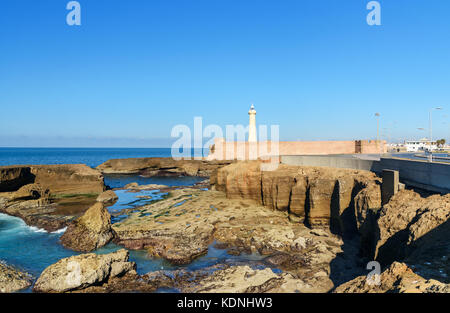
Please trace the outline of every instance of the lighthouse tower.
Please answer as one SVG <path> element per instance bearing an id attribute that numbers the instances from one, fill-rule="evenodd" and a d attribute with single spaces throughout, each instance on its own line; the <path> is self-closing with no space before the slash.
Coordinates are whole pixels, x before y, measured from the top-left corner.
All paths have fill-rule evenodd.
<path id="1" fill-rule="evenodd" d="M 248 113 L 249 115 L 249 131 L 248 142 L 257 142 L 256 120 L 256 110 L 254 109 L 254 105 L 252 104 L 250 109 Z"/>

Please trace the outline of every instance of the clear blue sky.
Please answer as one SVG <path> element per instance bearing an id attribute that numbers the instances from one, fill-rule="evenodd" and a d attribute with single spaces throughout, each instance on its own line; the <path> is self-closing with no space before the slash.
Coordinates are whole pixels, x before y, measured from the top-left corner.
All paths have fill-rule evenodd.
<path id="1" fill-rule="evenodd" d="M 325 140 L 372 139 L 376 137 L 375 112 L 381 112 L 381 126 L 392 139 L 425 138 L 426 133 L 416 128 L 428 128 L 428 112 L 432 106 L 441 106 L 445 109 L 433 113 L 433 138 L 450 138 L 450 0 L 381 0 L 382 26 L 368 26 L 366 20 L 368 0 L 132 0 L 80 0 L 82 25 L 78 27 L 66 25 L 66 0 L 1 0 L 0 8 L 0 146 L 170 146 L 170 131 L 175 124 L 193 124 L 193 116 L 202 116 L 204 124 L 247 124 L 250 103 L 256 104 L 258 124 L 280 124 L 280 140 Z"/>

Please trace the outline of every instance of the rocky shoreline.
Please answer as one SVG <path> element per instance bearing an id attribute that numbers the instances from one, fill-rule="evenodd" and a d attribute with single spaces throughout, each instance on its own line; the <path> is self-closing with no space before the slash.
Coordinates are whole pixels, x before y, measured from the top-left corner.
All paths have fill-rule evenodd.
<path id="1" fill-rule="evenodd" d="M 328 168 L 280 165 L 275 171 L 262 171 L 260 162 L 177 161 L 163 158 L 109 160 L 95 169 L 80 165 L 0 167 L 0 212 L 20 217 L 28 224 L 51 231 L 67 227 L 60 244 L 75 251 L 86 252 L 94 251 L 111 241 L 129 250 L 145 250 L 152 258 L 162 258 L 176 265 L 188 264 L 207 252 L 211 245 L 227 250 L 230 255 L 259 254 L 261 262 L 242 264 L 218 264 L 210 268 L 194 271 L 179 270 L 150 272 L 144 275 L 137 275 L 136 264 L 128 261 L 128 253 L 125 249 L 107 255 L 83 254 L 61 260 L 44 271 L 33 287 L 35 292 L 126 292 L 133 291 L 152 292 L 161 288 L 171 288 L 184 292 L 448 292 L 448 254 L 446 238 L 450 238 L 450 195 L 435 195 L 425 198 L 411 190 L 401 190 L 384 206 L 381 202 L 381 179 L 371 172 Z M 153 185 L 141 186 L 134 184 L 127 186 L 129 192 L 157 189 L 168 193 L 163 199 L 119 213 L 127 217 L 113 224 L 106 206 L 118 199 L 113 191 L 105 191 L 102 173 L 152 175 L 191 175 L 211 178 L 196 187 L 171 188 Z M 366 283 L 366 263 L 374 259 L 382 264 L 381 285 L 371 286 Z M 428 263 L 434 263 L 439 271 L 412 270 Z M 71 210 L 70 201 L 82 204 L 82 209 Z M 0 278 L 0 288 L 5 284 Z"/>

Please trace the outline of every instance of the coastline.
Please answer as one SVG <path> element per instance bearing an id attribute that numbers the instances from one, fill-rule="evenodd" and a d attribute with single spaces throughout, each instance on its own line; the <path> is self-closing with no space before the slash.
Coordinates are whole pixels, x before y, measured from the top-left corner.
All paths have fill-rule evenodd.
<path id="1" fill-rule="evenodd" d="M 447 232 L 445 214 L 432 210 L 429 216 L 418 216 L 413 224 L 385 224 L 383 217 L 399 209 L 409 213 L 415 206 L 419 208 L 438 206 L 448 202 L 448 195 L 422 198 L 410 190 L 401 192 L 386 206 L 381 205 L 380 179 L 371 172 L 314 167 L 284 166 L 273 172 L 266 173 L 259 171 L 259 162 L 236 162 L 178 161 L 161 158 L 140 158 L 134 159 L 110 160 L 90 171 L 104 187 L 104 175 L 115 174 L 134 176 L 159 177 L 197 176 L 210 179 L 196 188 L 190 186 L 165 188 L 155 185 L 152 194 L 140 194 L 144 189 L 115 188 L 137 196 L 152 197 L 159 193 L 166 195 L 132 208 L 111 212 L 111 221 L 117 216 L 126 216 L 110 225 L 114 233 L 113 243 L 128 249 L 146 252 L 151 258 L 166 260 L 176 265 L 190 264 L 210 250 L 213 242 L 215 247 L 226 250 L 228 255 L 244 256 L 240 262 L 227 264 L 226 258 L 217 264 L 210 274 L 204 275 L 195 283 L 209 290 L 208 284 L 222 282 L 223 287 L 214 290 L 234 292 L 266 291 L 289 292 L 300 289 L 304 292 L 322 292 L 351 290 L 358 292 L 351 284 L 362 284 L 353 281 L 365 273 L 364 263 L 374 257 L 380 260 L 387 271 L 394 261 L 414 261 L 414 265 L 423 262 L 424 244 L 433 246 L 436 235 L 431 239 L 420 238 L 412 245 L 398 240 L 395 248 L 391 247 L 397 231 L 417 233 L 414 227 L 419 223 L 428 229 L 419 231 L 424 234 L 433 231 Z M 193 288 L 188 278 L 195 273 L 184 271 L 181 279 L 161 282 L 161 276 L 167 272 L 139 274 L 135 273 L 115 278 L 114 282 L 104 280 L 102 289 L 86 287 L 72 289 L 88 292 L 130 291 L 135 282 L 145 277 L 146 285 L 135 286 L 136 290 L 155 291 L 165 286 L 180 291 L 201 292 L 202 287 Z M 40 219 L 54 218 L 54 212 L 49 212 L 55 198 L 42 199 L 40 194 L 31 199 L 33 188 L 24 196 L 23 186 L 14 192 L 0 193 L 1 205 L 8 208 L 11 215 L 11 204 L 5 205 L 5 200 L 14 202 L 13 207 L 24 208 L 34 207 L 33 218 L 22 217 L 31 224 Z M 62 184 L 60 174 L 50 175 L 35 171 L 38 182 L 47 182 L 46 188 L 55 192 L 67 191 L 68 177 Z M 228 289 L 244 272 L 259 278 L 243 289 Z M 58 220 L 64 220 L 64 227 L 70 226 L 84 214 L 89 205 L 75 215 L 59 215 Z M 264 282 L 276 278 L 279 283 L 268 289 L 260 289 Z M 392 249 L 404 251 L 404 256 L 392 255 Z M 257 254 L 261 259 L 255 262 L 245 258 Z M 378 238 L 372 236 L 378 232 L 383 234 L 385 228 L 388 233 Z M 441 222 L 431 225 L 429 221 L 439 217 Z M 400 276 L 410 272 L 402 268 Z M 448 280 L 441 276 L 441 281 L 448 284 Z M 386 286 L 386 291 L 398 287 Z M 226 267 L 216 269 L 219 263 Z M 437 280 L 432 286 L 441 286 Z M 47 223 L 47 230 L 62 230 L 50 228 Z M 43 166 L 47 170 L 55 166 Z M 81 197 L 87 197 L 79 189 Z M 411 291 L 409 285 L 403 289 Z M 347 287 L 338 288 L 345 283 Z M 359 286 L 361 291 L 367 287 Z M 50 182 L 53 177 L 55 185 Z"/>

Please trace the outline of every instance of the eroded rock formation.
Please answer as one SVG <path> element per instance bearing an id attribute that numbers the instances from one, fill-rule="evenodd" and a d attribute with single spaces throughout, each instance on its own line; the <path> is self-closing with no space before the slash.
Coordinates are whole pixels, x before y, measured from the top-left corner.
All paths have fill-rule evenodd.
<path id="1" fill-rule="evenodd" d="M 134 262 L 128 262 L 129 252 L 123 249 L 116 252 L 102 255 L 90 254 L 84 254 L 62 259 L 56 263 L 46 268 L 34 285 L 33 291 L 50 293 L 55 292 L 67 292 L 81 290 L 94 285 L 105 285 L 117 278 L 126 275 L 137 275 L 135 271 L 136 266 Z"/>
<path id="2" fill-rule="evenodd" d="M 191 262 L 195 258 L 208 252 L 209 245 L 216 241 L 219 247 L 227 249 L 231 254 L 252 253 L 259 253 L 268 257 L 266 263 L 278 268 L 287 270 L 303 279 L 304 283 L 324 292 L 330 290 L 334 285 L 329 276 L 331 272 L 330 263 L 341 251 L 342 240 L 327 230 L 312 230 L 300 223 L 292 223 L 286 217 L 285 212 L 269 209 L 250 200 L 234 199 L 227 199 L 223 193 L 218 191 L 206 191 L 190 188 L 172 191 L 166 199 L 138 208 L 119 213 L 128 214 L 128 218 L 112 225 L 116 233 L 115 242 L 130 249 L 146 249 L 150 255 L 163 258 L 175 264 L 183 264 Z"/>
<path id="3" fill-rule="evenodd" d="M 312 167 L 304 167 L 281 165 L 274 171 L 261 171 L 260 162 L 240 162 L 218 169 L 217 174 L 211 177 L 211 182 L 217 190 L 224 191 L 228 198 L 239 198 L 252 199 L 269 208 L 287 212 L 292 220 L 301 221 L 313 227 L 320 226 L 330 226 L 334 232 L 339 233 L 356 230 L 358 225 L 362 225 L 363 216 L 367 207 L 371 206 L 380 208 L 380 179 L 373 173 L 365 171 Z M 361 193 L 370 188 L 370 197 Z M 355 214 L 359 214 L 360 221 L 357 225 Z M 358 203 L 353 202 L 360 192 Z"/>
<path id="4" fill-rule="evenodd" d="M 107 190 L 107 191 L 101 193 L 96 199 L 97 202 L 100 202 L 105 204 L 109 204 L 113 203 L 118 200 L 118 197 L 115 192 L 111 190 Z"/>
<path id="5" fill-rule="evenodd" d="M 34 182 L 35 178 L 31 171 L 30 167 L 20 166 L 0 166 L 0 192 L 9 192 L 18 190 L 21 187 L 28 184 L 32 184 Z"/>
<path id="6" fill-rule="evenodd" d="M 203 279 L 199 280 L 194 284 L 187 284 L 182 290 L 183 292 L 208 293 L 265 293 L 269 292 L 280 293 L 307 292 L 314 292 L 315 288 L 299 279 L 288 273 L 283 273 L 277 274 L 268 268 L 256 270 L 248 266 L 233 266 L 225 269 L 216 271 L 211 275 Z"/>
<path id="7" fill-rule="evenodd" d="M 38 227 L 49 231 L 53 231 L 63 228 L 73 219 L 79 216 L 94 203 L 97 196 L 105 190 L 102 173 L 80 163 L 75 165 L 50 165 L 16 166 L 0 167 L 0 212 L 22 218 L 29 225 Z"/>
<path id="8" fill-rule="evenodd" d="M 106 174 L 140 174 L 146 176 L 177 176 L 182 175 L 208 177 L 216 169 L 225 165 L 232 163 L 232 161 L 215 161 L 193 160 L 175 160 L 171 158 L 131 158 L 127 159 L 112 159 L 98 166 L 97 169 Z"/>
<path id="9" fill-rule="evenodd" d="M 367 276 L 361 276 L 339 286 L 333 291 L 336 293 L 438 293 L 450 293 L 450 285 L 444 284 L 435 280 L 427 280 L 416 274 L 404 263 L 394 262 L 380 275 L 374 276 L 369 279 Z"/>
<path id="10" fill-rule="evenodd" d="M 107 210 L 102 203 L 97 202 L 84 213 L 84 215 L 70 223 L 65 233 L 60 238 L 62 244 L 66 247 L 75 251 L 90 252 L 106 245 L 115 236 L 111 226 L 111 217 Z"/>
<path id="11" fill-rule="evenodd" d="M 379 218 L 376 223 L 374 231 L 376 245 L 375 248 L 375 258 L 385 266 L 396 260 L 425 261 L 429 262 L 437 247 L 443 247 L 447 244 L 450 237 L 450 193 L 444 196 L 436 195 L 424 198 L 413 191 L 409 190 L 403 190 L 394 195 L 389 202 L 381 209 Z"/>
<path id="12" fill-rule="evenodd" d="M 31 285 L 32 279 L 31 275 L 20 271 L 10 266 L 0 263 L 0 293 L 9 293 L 18 291 L 27 288 Z"/>

